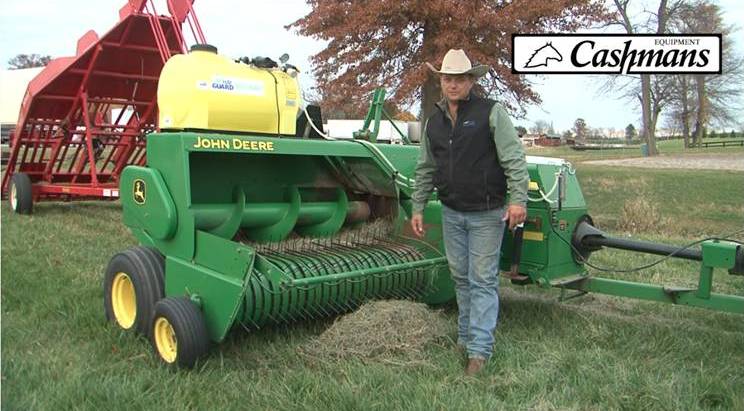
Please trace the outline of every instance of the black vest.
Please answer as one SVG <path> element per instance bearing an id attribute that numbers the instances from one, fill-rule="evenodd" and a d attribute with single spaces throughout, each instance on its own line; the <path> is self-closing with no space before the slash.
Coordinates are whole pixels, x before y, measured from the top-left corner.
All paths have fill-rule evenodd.
<path id="1" fill-rule="evenodd" d="M 434 184 L 437 189 L 440 201 L 448 207 L 458 211 L 480 211 L 498 208 L 504 205 L 506 193 L 506 180 L 504 172 L 499 162 L 489 123 L 490 112 L 496 102 L 470 94 L 469 100 L 459 101 L 456 123 L 453 127 L 449 119 L 438 105 L 433 115 L 429 118 L 426 131 L 429 146 L 437 167 L 434 178 Z"/>

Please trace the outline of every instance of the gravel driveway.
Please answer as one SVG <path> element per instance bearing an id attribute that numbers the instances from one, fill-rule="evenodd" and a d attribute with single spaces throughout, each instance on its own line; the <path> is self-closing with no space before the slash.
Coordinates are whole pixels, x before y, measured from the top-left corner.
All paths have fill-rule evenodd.
<path id="1" fill-rule="evenodd" d="M 581 163 L 585 164 L 606 165 L 645 168 L 666 168 L 689 169 L 729 170 L 738 171 L 744 171 L 744 153 L 737 153 L 735 154 L 706 154 L 684 155 L 666 155 L 651 157 L 627 158 L 623 159 L 597 160 L 585 161 Z"/>

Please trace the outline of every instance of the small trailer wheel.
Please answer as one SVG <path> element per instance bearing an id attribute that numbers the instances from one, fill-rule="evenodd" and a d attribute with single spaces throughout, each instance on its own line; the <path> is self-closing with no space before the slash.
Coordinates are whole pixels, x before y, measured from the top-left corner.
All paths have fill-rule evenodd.
<path id="1" fill-rule="evenodd" d="M 33 209 L 33 195 L 31 179 L 26 173 L 14 173 L 11 178 L 8 193 L 8 197 L 11 208 L 13 211 L 19 214 L 31 214 Z"/>
<path id="2" fill-rule="evenodd" d="M 192 368 L 198 359 L 205 355 L 209 348 L 209 338 L 203 314 L 197 306 L 187 297 L 169 297 L 158 302 L 155 308 L 155 313 L 152 323 L 152 343 L 159 358 L 167 364 L 188 368 Z"/>
<path id="3" fill-rule="evenodd" d="M 120 328 L 149 336 L 151 321 L 156 303 L 164 296 L 164 258 L 155 250 L 147 247 L 137 246 L 116 254 L 110 261 L 104 277 L 104 306 L 106 317 L 109 321 L 116 323 Z"/>

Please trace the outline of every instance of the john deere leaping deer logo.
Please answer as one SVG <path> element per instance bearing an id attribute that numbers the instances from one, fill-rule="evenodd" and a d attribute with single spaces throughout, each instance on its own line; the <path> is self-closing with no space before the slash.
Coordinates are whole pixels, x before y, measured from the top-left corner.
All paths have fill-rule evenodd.
<path id="1" fill-rule="evenodd" d="M 543 46 L 535 50 L 528 60 L 524 67 L 525 68 L 533 68 L 548 65 L 548 60 L 555 60 L 559 62 L 562 61 L 562 55 L 558 51 L 552 44 L 552 42 L 548 42 Z"/>
<path id="2" fill-rule="evenodd" d="M 135 179 L 133 187 L 133 198 L 135 203 L 141 205 L 145 204 L 146 200 L 146 186 L 144 181 L 140 179 Z"/>

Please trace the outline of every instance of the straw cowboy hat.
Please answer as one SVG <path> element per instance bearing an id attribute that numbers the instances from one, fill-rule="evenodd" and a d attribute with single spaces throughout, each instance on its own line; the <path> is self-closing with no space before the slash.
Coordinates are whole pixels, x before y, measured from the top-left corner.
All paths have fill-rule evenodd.
<path id="1" fill-rule="evenodd" d="M 462 49 L 450 49 L 443 58 L 441 68 L 439 71 L 431 64 L 426 61 L 426 64 L 434 73 L 455 75 L 468 74 L 472 75 L 477 78 L 482 76 L 487 73 L 490 67 L 486 65 L 480 65 L 473 67 L 470 60 Z"/>

